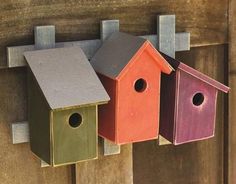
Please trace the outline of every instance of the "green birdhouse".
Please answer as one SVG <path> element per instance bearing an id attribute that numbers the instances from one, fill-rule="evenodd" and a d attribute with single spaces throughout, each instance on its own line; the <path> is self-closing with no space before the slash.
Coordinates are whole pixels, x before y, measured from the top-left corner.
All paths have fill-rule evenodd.
<path id="1" fill-rule="evenodd" d="M 60 48 L 25 52 L 24 55 L 28 64 L 28 97 L 28 110 L 29 112 L 28 117 L 30 128 L 30 144 L 32 152 L 41 159 L 52 166 L 59 166 L 97 158 L 97 143 L 98 139 L 97 130 L 97 106 L 109 102 L 109 97 L 93 69 L 80 47 L 72 47 L 68 48 Z"/>

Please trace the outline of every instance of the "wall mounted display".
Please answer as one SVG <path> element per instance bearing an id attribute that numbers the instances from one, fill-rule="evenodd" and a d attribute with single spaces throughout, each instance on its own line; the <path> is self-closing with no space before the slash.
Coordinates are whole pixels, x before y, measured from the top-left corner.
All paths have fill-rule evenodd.
<path id="1" fill-rule="evenodd" d="M 29 66 L 28 79 L 28 108 L 29 114 L 28 118 L 30 130 L 30 142 L 31 150 L 40 158 L 52 166 L 57 166 L 75 163 L 79 161 L 93 159 L 97 158 L 97 105 L 107 103 L 109 97 L 85 55 L 79 47 L 69 47 L 67 48 L 61 48 L 33 51 L 25 52 L 24 55 Z"/>
<path id="2" fill-rule="evenodd" d="M 169 75 L 173 69 L 157 50 L 153 47 L 151 43 L 145 39 L 124 33 L 116 32 L 109 37 L 98 50 L 92 59 L 91 63 L 98 75 L 109 95 L 111 99 L 109 103 L 103 106 L 99 107 L 99 135 L 116 143 L 117 144 L 123 144 L 148 140 L 155 139 L 158 137 L 159 124 L 159 107 L 160 89 L 161 71 Z"/>
<path id="3" fill-rule="evenodd" d="M 161 104 L 160 127 L 160 134 L 165 138 L 170 141 L 175 145 L 206 139 L 214 136 L 215 125 L 216 111 L 216 107 L 217 97 L 218 91 L 222 91 L 226 93 L 230 90 L 228 87 L 220 83 L 196 70 L 188 66 L 183 63 L 176 60 L 163 54 L 164 58 L 168 61 L 175 70 L 171 75 L 167 75 L 163 74 L 162 78 L 161 91 Z"/>

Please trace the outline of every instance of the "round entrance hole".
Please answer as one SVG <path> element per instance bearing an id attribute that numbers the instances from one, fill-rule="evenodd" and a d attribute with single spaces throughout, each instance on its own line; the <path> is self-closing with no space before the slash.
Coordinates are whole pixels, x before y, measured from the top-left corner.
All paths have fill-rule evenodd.
<path id="1" fill-rule="evenodd" d="M 144 79 L 140 78 L 141 79 L 136 80 L 134 87 L 136 92 L 142 92 L 146 89 L 147 85 L 146 81 Z"/>
<path id="2" fill-rule="evenodd" d="M 204 101 L 204 95 L 201 93 L 197 93 L 193 96 L 193 100 L 192 101 L 195 106 L 200 106 Z"/>
<path id="3" fill-rule="evenodd" d="M 70 116 L 69 121 L 69 125 L 74 128 L 76 128 L 80 126 L 82 122 L 82 116 L 78 113 L 74 113 Z"/>

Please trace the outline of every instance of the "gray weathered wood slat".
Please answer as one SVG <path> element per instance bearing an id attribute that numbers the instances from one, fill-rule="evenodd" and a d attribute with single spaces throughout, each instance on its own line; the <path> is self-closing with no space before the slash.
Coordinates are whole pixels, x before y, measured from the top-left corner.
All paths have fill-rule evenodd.
<path id="1" fill-rule="evenodd" d="M 17 46 L 7 47 L 7 59 L 8 67 L 21 67 L 26 66 L 26 63 L 23 54 L 25 52 L 34 50 L 34 45 L 27 45 L 23 46 Z M 80 46 L 86 55 L 88 59 L 91 59 L 92 57 L 100 46 L 101 46 L 102 42 L 101 40 L 97 39 L 95 40 L 85 40 L 81 41 L 65 42 L 60 42 L 56 43 L 55 47 L 58 48 L 63 47 Z M 190 43 L 190 34 L 188 33 L 180 33 L 180 35 L 176 33 L 176 48 L 175 46 L 176 51 L 180 51 L 189 50 L 190 48 L 190 44 L 185 44 L 181 43 L 184 39 L 184 43 Z M 156 48 L 157 44 L 157 36 L 155 35 L 146 35 L 142 36 L 139 37 L 149 40 Z"/>

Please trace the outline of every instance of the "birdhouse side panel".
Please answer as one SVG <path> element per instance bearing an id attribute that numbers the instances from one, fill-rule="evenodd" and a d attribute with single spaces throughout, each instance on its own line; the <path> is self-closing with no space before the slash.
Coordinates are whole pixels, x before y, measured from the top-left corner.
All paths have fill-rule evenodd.
<path id="1" fill-rule="evenodd" d="M 176 72 L 174 72 L 170 75 L 164 74 L 161 75 L 161 96 L 160 101 L 161 105 L 160 112 L 160 135 L 161 135 L 165 138 L 171 142 L 173 142 L 174 138 L 174 134 L 175 112 L 176 83 Z"/>
<path id="2" fill-rule="evenodd" d="M 147 140 L 155 139 L 158 137 L 159 127 L 159 114 L 160 92 L 160 69 L 153 60 L 151 56 L 145 51 L 135 60 L 129 62 L 132 62 L 123 72 L 124 75 L 118 80 L 117 119 L 116 123 L 117 125 L 117 133 L 118 143 L 121 144 L 144 141 Z"/>
<path id="3" fill-rule="evenodd" d="M 183 71 L 179 71 L 179 81 L 178 88 L 179 88 L 177 100 L 176 132 L 175 139 L 175 144 L 180 144 L 193 141 L 205 139 L 213 136 L 215 127 L 216 108 L 217 94 L 217 89 L 204 82 L 193 76 Z"/>
<path id="4" fill-rule="evenodd" d="M 49 164 L 51 164 L 50 149 L 50 138 L 51 134 L 50 127 L 50 110 L 45 98 L 34 77 L 30 69 L 28 69 L 28 117 L 30 133 L 30 145 L 32 152 L 41 159 L 48 163 Z"/>
<path id="5" fill-rule="evenodd" d="M 52 139 L 53 141 L 53 165 L 55 166 L 64 165 L 81 161 L 93 159 L 97 158 L 97 144 L 98 140 L 97 127 L 97 106 L 87 106 L 89 107 L 74 108 L 63 110 L 53 111 L 53 131 L 52 129 L 53 135 Z"/>
<path id="6" fill-rule="evenodd" d="M 117 85 L 115 80 L 109 78 L 101 74 L 98 74 L 98 76 L 107 92 L 110 98 L 110 101 L 106 104 L 102 105 L 98 107 L 98 128 L 99 136 L 103 137 L 110 140 L 111 141 L 115 142 L 116 140 L 116 127 L 115 123 L 116 119 L 116 112 L 115 114 L 116 108 L 116 94 L 117 96 L 116 85 Z"/>

